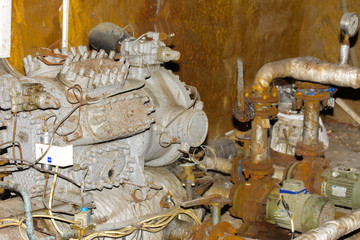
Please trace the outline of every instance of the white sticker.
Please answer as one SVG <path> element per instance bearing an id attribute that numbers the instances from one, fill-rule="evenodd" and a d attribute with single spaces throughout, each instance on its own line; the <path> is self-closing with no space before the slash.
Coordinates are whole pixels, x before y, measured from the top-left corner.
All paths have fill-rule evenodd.
<path id="1" fill-rule="evenodd" d="M 346 197 L 346 193 L 347 189 L 343 187 L 335 186 L 333 184 L 332 189 L 332 195 L 335 196 L 342 197 Z"/>
<path id="2" fill-rule="evenodd" d="M 50 150 L 48 152 L 39 162 L 39 163 L 58 166 L 62 167 L 71 166 L 73 165 L 73 145 L 67 145 L 65 146 L 51 146 Z M 39 158 L 49 147 L 49 145 L 36 143 L 36 158 Z"/>

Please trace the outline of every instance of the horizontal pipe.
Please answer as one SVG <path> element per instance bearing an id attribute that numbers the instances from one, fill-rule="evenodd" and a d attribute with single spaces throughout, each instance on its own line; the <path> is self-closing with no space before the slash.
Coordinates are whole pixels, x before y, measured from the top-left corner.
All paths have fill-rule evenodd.
<path id="1" fill-rule="evenodd" d="M 336 220 L 330 221 L 319 227 L 299 236 L 294 240 L 335 240 L 360 228 L 360 209 Z"/>
<path id="2" fill-rule="evenodd" d="M 231 160 L 218 157 L 214 157 L 206 156 L 202 162 L 200 163 L 202 164 L 207 168 L 221 172 L 226 174 L 230 174 L 231 172 L 232 165 Z"/>
<path id="3" fill-rule="evenodd" d="M 360 69 L 346 65 L 341 65 L 324 62 L 314 57 L 301 57 L 297 58 L 293 58 L 269 63 L 262 66 L 256 75 L 253 85 L 253 89 L 261 91 L 265 88 L 270 86 L 271 81 L 276 78 L 291 77 L 298 80 L 309 81 L 322 84 L 329 84 L 344 87 L 351 87 L 356 89 L 360 87 Z"/>

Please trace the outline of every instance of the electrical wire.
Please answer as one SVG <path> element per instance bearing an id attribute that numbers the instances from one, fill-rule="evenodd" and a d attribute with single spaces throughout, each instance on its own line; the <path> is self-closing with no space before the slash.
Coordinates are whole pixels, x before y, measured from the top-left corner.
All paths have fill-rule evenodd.
<path id="1" fill-rule="evenodd" d="M 197 97 L 199 96 L 197 89 L 195 87 L 191 87 L 192 91 L 194 91 L 195 95 L 195 96 L 191 103 L 181 111 L 177 114 L 169 121 L 164 125 L 163 129 L 165 129 L 169 127 L 172 123 L 189 109 L 194 106 L 197 100 L 201 100 Z M 161 139 L 162 135 L 166 132 L 161 132 L 159 138 L 159 142 L 160 146 L 161 146 L 165 148 L 170 146 L 171 144 L 170 142 L 168 145 L 164 145 L 161 141 Z"/>
<path id="2" fill-rule="evenodd" d="M 52 205 L 54 194 L 57 177 L 57 174 L 54 174 L 53 178 L 53 182 L 51 187 L 49 199 L 49 203 L 48 205 L 49 207 L 48 212 L 50 216 L 53 216 L 52 209 Z M 63 232 L 59 227 L 53 218 L 51 221 L 53 225 L 56 230 L 60 235 L 64 233 Z M 55 171 L 55 173 L 57 173 L 59 168 L 60 167 L 56 166 Z"/>
<path id="3" fill-rule="evenodd" d="M 63 134 L 65 133 L 61 133 L 55 132 L 60 136 L 66 136 L 70 134 L 71 134 L 76 131 L 80 124 L 81 110 L 82 103 L 83 99 L 83 91 L 80 85 L 77 84 L 72 86 L 67 90 L 66 99 L 67 99 L 69 103 L 74 104 L 79 104 L 78 110 L 79 108 L 79 114 L 77 123 L 75 127 L 72 131 L 68 131 L 70 132 Z M 75 102 L 69 99 L 69 91 L 71 90 L 73 91 L 73 95 L 76 99 L 78 101 L 75 101 Z M 79 98 L 77 95 L 74 90 L 74 89 L 78 90 L 80 95 Z"/>
<path id="4" fill-rule="evenodd" d="M 123 29 L 124 31 L 126 28 L 130 28 L 132 31 L 132 37 L 134 37 L 135 32 L 133 26 L 130 24 L 126 25 Z"/>
<path id="5" fill-rule="evenodd" d="M 294 236 L 295 229 L 294 225 L 294 221 L 293 216 L 290 211 L 289 206 L 285 200 L 284 195 L 281 195 L 281 200 L 282 204 L 288 215 L 290 220 L 291 226 L 291 236 L 290 240 L 293 240 Z"/>
<path id="6" fill-rule="evenodd" d="M 16 159 L 0 157 L 0 160 L 8 160 L 21 162 L 22 160 L 26 166 L 31 167 L 41 172 L 44 172 L 52 174 L 57 174 L 58 176 L 59 177 L 65 180 L 70 182 L 76 186 L 80 188 L 81 187 L 80 184 L 79 184 L 72 179 L 64 175 L 59 173 L 55 173 L 54 171 L 50 170 L 44 169 L 35 165 L 34 164 L 33 162 L 28 160 L 22 159 Z M 1 166 L 0 168 L 2 168 Z"/>
<path id="7" fill-rule="evenodd" d="M 12 143 L 13 141 L 12 146 L 13 158 L 16 158 L 15 151 L 15 147 L 14 143 L 16 135 L 16 131 L 17 119 L 17 114 L 15 111 L 13 114 L 14 121 L 13 124 L 13 128 Z M 17 166 L 17 161 L 16 164 Z"/>
<path id="8" fill-rule="evenodd" d="M 189 109 L 194 106 L 197 100 L 198 100 L 197 96 L 199 95 L 197 89 L 194 87 L 193 86 L 192 90 L 195 91 L 195 96 L 192 102 L 180 112 L 166 124 L 165 123 L 165 128 L 168 128 L 170 125 L 172 123 L 179 117 Z"/>
<path id="9" fill-rule="evenodd" d="M 141 221 L 135 226 L 128 226 L 116 231 L 101 231 L 93 233 L 83 238 L 83 240 L 89 240 L 93 239 L 97 237 L 101 237 L 120 238 L 132 234 L 136 230 L 141 230 L 150 232 L 154 233 L 162 230 L 177 216 L 180 214 L 185 214 L 189 216 L 194 219 L 197 224 L 201 224 L 201 222 L 197 216 L 193 211 L 189 210 L 185 210 L 180 207 L 175 207 L 171 212 L 152 217 L 148 219 Z"/>
<path id="10" fill-rule="evenodd" d="M 19 229 L 19 234 L 21 235 L 22 239 L 27 240 L 21 231 L 21 229 L 26 229 L 26 224 L 23 222 L 27 219 L 24 217 L 20 219 L 20 220 L 8 218 L 0 219 L 0 222 L 11 222 L 9 223 L 1 223 L 0 225 L 0 229 L 3 228 L 14 226 L 17 226 Z M 74 221 L 64 218 L 55 216 L 45 215 L 34 215 L 31 217 L 36 218 L 45 218 L 49 219 L 56 220 L 80 226 L 81 224 L 80 222 Z"/>
<path id="11" fill-rule="evenodd" d="M 136 39 L 134 41 L 131 46 L 131 48 L 136 55 L 141 59 L 147 68 L 149 75 L 151 75 L 151 71 L 150 70 L 149 65 L 141 55 L 135 50 L 134 46 L 137 41 L 143 37 L 147 35 L 147 33 L 145 33 L 143 34 Z"/>
<path id="12" fill-rule="evenodd" d="M 206 170 L 213 169 L 215 168 L 217 161 L 217 157 L 215 152 L 214 149 L 206 145 L 202 145 L 200 146 L 199 146 L 205 153 L 207 148 L 208 149 L 209 149 L 213 155 L 214 157 L 213 163 L 214 162 L 212 166 L 208 168 L 200 161 L 196 159 L 195 154 L 195 150 L 191 153 L 189 153 L 189 157 L 188 159 L 198 165 L 200 165 L 204 166 Z"/>
<path id="13" fill-rule="evenodd" d="M 6 72 L 10 74 L 19 79 L 20 78 L 24 76 L 23 74 L 22 74 L 11 65 L 9 61 L 5 58 L 0 58 L 0 65 L 4 68 Z"/>

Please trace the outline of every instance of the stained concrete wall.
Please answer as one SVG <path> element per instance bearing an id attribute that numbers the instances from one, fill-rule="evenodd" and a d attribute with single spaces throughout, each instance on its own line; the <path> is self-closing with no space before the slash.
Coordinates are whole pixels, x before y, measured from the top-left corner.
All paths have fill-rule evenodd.
<path id="1" fill-rule="evenodd" d="M 217 136 L 233 128 L 233 121 L 231 110 L 236 95 L 236 59 L 241 58 L 244 64 L 245 84 L 250 85 L 258 69 L 266 62 L 304 55 L 313 55 L 325 60 L 336 62 L 338 58 L 340 8 L 339 1 L 295 0 L 193 0 L 146 0 L 142 1 L 120 0 L 94 1 L 71 0 L 69 42 L 74 46 L 87 44 L 87 35 L 90 29 L 100 22 L 110 21 L 123 27 L 130 23 L 134 28 L 136 37 L 147 31 L 162 31 L 168 33 L 176 33 L 175 37 L 165 41 L 183 54 L 177 63 L 179 67 L 176 74 L 180 75 L 181 80 L 198 88 L 202 99 L 205 103 L 205 110 L 208 115 L 210 124 L 209 139 L 213 139 Z M 34 54 L 39 47 L 47 47 L 61 38 L 61 0 L 46 1 L 42 0 L 33 1 L 13 0 L 12 48 L 10 61 L 19 70 L 23 69 L 22 58 L 29 54 Z M 348 3 L 350 10 L 360 10 L 360 4 L 353 0 Z"/>

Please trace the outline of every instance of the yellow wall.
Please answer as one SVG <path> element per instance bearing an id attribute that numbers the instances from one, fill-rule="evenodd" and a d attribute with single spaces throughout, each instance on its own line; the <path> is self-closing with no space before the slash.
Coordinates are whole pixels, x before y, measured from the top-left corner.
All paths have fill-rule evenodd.
<path id="1" fill-rule="evenodd" d="M 183 81 L 198 88 L 210 121 L 209 140 L 233 128 L 231 109 L 236 95 L 236 59 L 241 58 L 244 63 L 245 83 L 249 85 L 260 67 L 267 62 L 302 55 L 313 55 L 325 60 L 337 62 L 338 56 L 338 38 L 340 14 L 339 1 L 295 0 L 144 0 L 140 1 L 128 0 L 112 0 L 100 1 L 71 0 L 69 42 L 75 46 L 87 44 L 87 36 L 90 29 L 100 22 L 110 21 L 123 27 L 128 24 L 134 25 L 135 37 L 146 31 L 154 30 L 177 34 L 175 38 L 167 40 L 167 44 L 172 45 L 183 54 L 178 62 L 180 67 L 177 73 Z M 10 61 L 17 69 L 22 70 L 22 58 L 29 54 L 34 54 L 39 47 L 46 47 L 61 38 L 61 12 L 59 11 L 62 1 L 56 0 L 49 1 L 39 0 L 34 1 L 13 0 L 12 48 Z M 350 10 L 360 10 L 360 4 L 353 0 L 348 2 Z M 158 2 L 160 11 L 157 16 Z"/>

